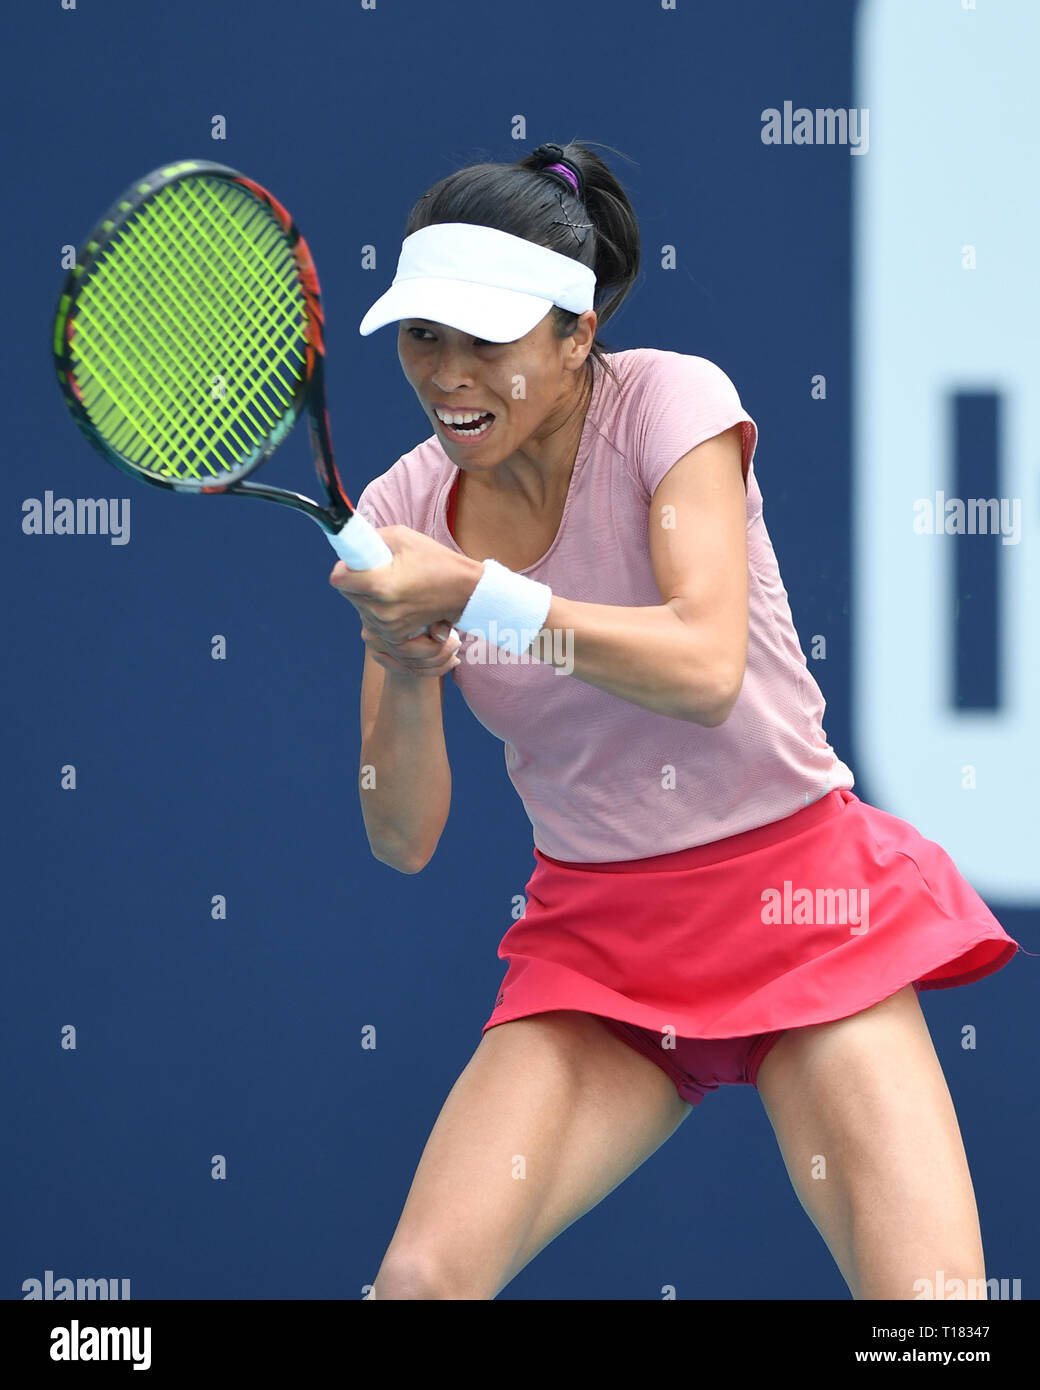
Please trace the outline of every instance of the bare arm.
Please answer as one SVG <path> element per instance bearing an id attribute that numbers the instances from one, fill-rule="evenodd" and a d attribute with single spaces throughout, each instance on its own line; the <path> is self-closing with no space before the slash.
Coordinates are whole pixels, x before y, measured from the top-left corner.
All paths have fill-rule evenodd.
<path id="1" fill-rule="evenodd" d="M 380 665 L 366 649 L 361 695 L 361 763 L 359 785 L 362 813 L 373 857 L 407 874 L 419 872 L 432 857 L 447 819 L 450 805 L 451 775 L 444 739 L 442 705 L 444 676 L 434 679 L 392 671 Z"/>

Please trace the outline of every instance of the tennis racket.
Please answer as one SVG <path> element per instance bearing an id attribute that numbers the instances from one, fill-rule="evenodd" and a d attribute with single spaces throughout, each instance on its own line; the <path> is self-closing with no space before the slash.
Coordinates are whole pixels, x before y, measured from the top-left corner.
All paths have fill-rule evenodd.
<path id="1" fill-rule="evenodd" d="M 86 438 L 109 463 L 145 482 L 180 493 L 250 497 L 294 508 L 318 523 L 338 556 L 354 569 L 373 569 L 392 562 L 392 552 L 346 496 L 334 460 L 324 388 L 324 323 L 318 279 L 310 250 L 286 209 L 268 190 L 231 168 L 204 160 L 186 160 L 163 166 L 137 181 L 116 201 L 92 231 L 63 284 L 54 326 L 53 351 L 63 397 Z M 246 480 L 283 442 L 304 410 L 327 507 L 298 493 Z"/>

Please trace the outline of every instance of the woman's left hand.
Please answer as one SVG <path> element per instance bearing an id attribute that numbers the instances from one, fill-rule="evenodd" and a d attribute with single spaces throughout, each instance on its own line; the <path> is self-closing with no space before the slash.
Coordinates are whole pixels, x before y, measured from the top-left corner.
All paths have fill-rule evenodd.
<path id="1" fill-rule="evenodd" d="M 424 534 L 402 525 L 376 528 L 394 555 L 391 563 L 374 570 L 352 570 L 342 560 L 335 564 L 328 581 L 355 606 L 366 629 L 392 645 L 410 638 L 441 619 L 454 624 L 462 612 L 481 575 L 481 563 L 452 550 Z"/>

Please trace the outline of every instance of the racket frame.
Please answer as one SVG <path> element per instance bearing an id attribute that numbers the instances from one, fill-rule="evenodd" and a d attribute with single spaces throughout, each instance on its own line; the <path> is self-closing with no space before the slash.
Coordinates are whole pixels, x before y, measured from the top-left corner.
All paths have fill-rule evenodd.
<path id="1" fill-rule="evenodd" d="M 335 466 L 324 386 L 324 319 L 319 282 L 310 249 L 286 208 L 267 189 L 229 166 L 206 160 L 183 160 L 166 163 L 133 183 L 95 224 L 63 283 L 55 317 L 52 350 L 62 393 L 75 421 L 90 443 L 107 461 L 134 478 L 171 491 L 194 495 L 231 495 L 258 498 L 295 508 L 317 522 L 332 540 L 356 514 Z M 273 434 L 266 437 L 226 481 L 164 478 L 135 466 L 110 447 L 92 422 L 78 392 L 72 348 L 75 331 L 75 309 L 80 286 L 86 284 L 94 265 L 118 232 L 143 205 L 165 187 L 184 178 L 201 175 L 220 178 L 239 185 L 269 208 L 285 235 L 295 259 L 304 300 L 306 323 L 304 371 L 294 388 L 291 405 Z M 288 435 L 305 412 L 317 471 L 329 500 L 327 507 L 293 491 L 244 479 L 267 460 Z"/>

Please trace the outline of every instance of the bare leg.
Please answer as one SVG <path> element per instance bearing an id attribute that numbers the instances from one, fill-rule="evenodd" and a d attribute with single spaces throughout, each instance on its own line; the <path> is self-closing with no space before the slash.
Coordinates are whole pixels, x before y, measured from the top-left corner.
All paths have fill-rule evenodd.
<path id="1" fill-rule="evenodd" d="M 576 1011 L 553 1011 L 505 1023 L 488 1030 L 447 1097 L 422 1154 L 400 1220 L 375 1278 L 374 1298 L 491 1300 L 555 1237 L 607 1196 L 675 1131 L 691 1110 L 662 1070 L 616 1036 L 596 1016 Z"/>
<path id="2" fill-rule="evenodd" d="M 986 1299 L 983 1249 L 973 1186 L 951 1097 L 913 988 L 908 988 L 850 1018 L 788 1031 L 765 1056 L 756 1081 L 797 1196 L 826 1243 L 856 1300 L 954 1296 Z M 965 1293 L 948 1292 L 946 1280 L 964 1281 Z"/>

